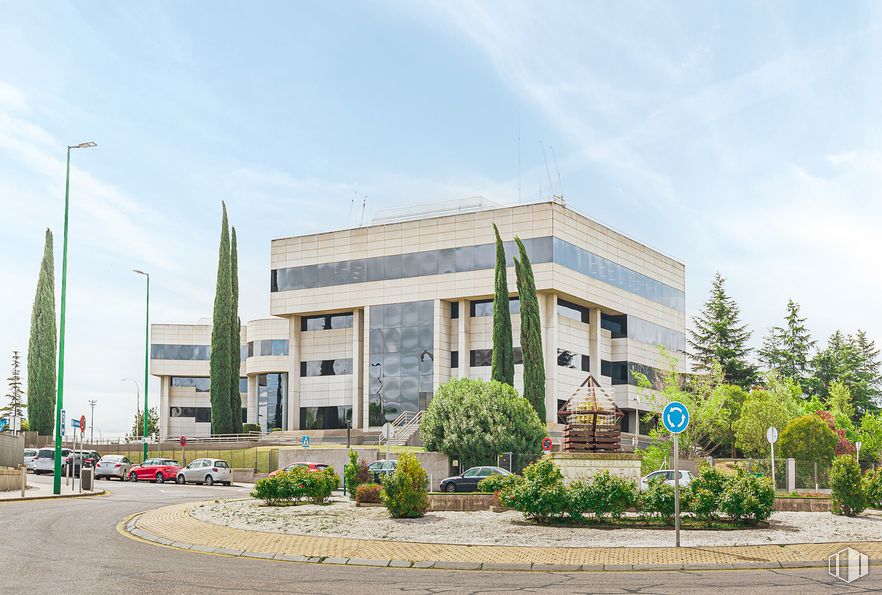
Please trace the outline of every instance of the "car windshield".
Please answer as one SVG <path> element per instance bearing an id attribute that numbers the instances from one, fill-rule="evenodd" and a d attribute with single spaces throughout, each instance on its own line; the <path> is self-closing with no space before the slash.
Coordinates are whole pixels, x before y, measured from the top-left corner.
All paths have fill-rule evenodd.
<path id="1" fill-rule="evenodd" d="M 33 456 L 35 455 L 37 451 L 35 450 L 29 449 L 24 451 L 24 456 Z"/>
<path id="2" fill-rule="evenodd" d="M 175 460 L 168 459 L 164 459 L 159 463 L 163 465 L 178 466 L 178 462 Z"/>
<path id="3" fill-rule="evenodd" d="M 219 468 L 229 468 L 229 464 L 226 461 L 220 460 L 216 461 L 214 466 L 215 466 Z"/>
<path id="4" fill-rule="evenodd" d="M 107 455 L 101 458 L 102 463 L 103 462 L 117 462 L 121 460 L 123 458 L 119 455 Z"/>
<path id="5" fill-rule="evenodd" d="M 54 458 L 54 449 L 40 449 L 38 452 L 38 457 L 41 458 Z"/>

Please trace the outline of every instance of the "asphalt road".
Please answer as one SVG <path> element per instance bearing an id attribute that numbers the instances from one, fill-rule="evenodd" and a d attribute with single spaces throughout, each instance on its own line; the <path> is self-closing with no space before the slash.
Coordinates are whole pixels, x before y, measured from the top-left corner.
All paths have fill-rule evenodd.
<path id="1" fill-rule="evenodd" d="M 406 593 L 496 593 L 523 592 L 572 593 L 770 593 L 865 592 L 882 590 L 882 569 L 871 568 L 869 575 L 849 585 L 827 575 L 825 569 L 736 571 L 569 573 L 457 571 L 357 568 L 235 558 L 203 554 L 143 544 L 118 534 L 116 524 L 129 514 L 178 502 L 218 498 L 241 497 L 248 493 L 248 487 L 136 484 L 101 481 L 100 485 L 112 493 L 105 496 L 25 502 L 0 502 L 0 593 L 195 593 L 236 592 L 357 594 Z M 49 485 L 51 477 L 29 478 L 34 483 Z"/>

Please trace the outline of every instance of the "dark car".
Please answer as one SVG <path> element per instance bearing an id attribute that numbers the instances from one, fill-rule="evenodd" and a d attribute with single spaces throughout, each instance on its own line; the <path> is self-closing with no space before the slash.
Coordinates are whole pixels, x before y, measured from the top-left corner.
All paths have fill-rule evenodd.
<path id="1" fill-rule="evenodd" d="M 478 483 L 483 479 L 495 474 L 502 475 L 512 475 L 512 473 L 500 467 L 490 466 L 479 466 L 470 468 L 460 475 L 447 478 L 443 480 L 440 485 L 441 491 L 448 492 L 470 492 L 477 491 Z"/>
<path id="2" fill-rule="evenodd" d="M 379 460 L 370 464 L 368 469 L 372 480 L 376 483 L 382 483 L 382 480 L 387 476 L 395 472 L 397 465 L 397 460 Z"/>
<path id="3" fill-rule="evenodd" d="M 62 461 L 70 469 L 71 464 L 73 465 L 73 469 L 72 469 L 74 477 L 79 477 L 81 468 L 85 466 L 87 468 L 94 468 L 96 463 L 100 460 L 101 457 L 97 451 L 91 450 L 79 450 L 75 451 L 71 451 L 69 455 Z"/>

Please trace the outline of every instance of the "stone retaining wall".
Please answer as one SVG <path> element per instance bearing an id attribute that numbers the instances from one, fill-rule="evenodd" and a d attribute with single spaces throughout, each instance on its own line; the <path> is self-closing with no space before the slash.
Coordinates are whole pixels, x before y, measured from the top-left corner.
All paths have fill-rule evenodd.
<path id="1" fill-rule="evenodd" d="M 774 511 L 780 511 L 803 512 L 831 512 L 831 503 L 829 499 L 823 498 L 776 498 L 774 502 Z"/>
<path id="2" fill-rule="evenodd" d="M 564 478 L 564 482 L 568 484 L 573 481 L 581 479 L 589 479 L 603 471 L 608 471 L 613 475 L 633 480 L 639 483 L 641 476 L 641 455 L 622 453 L 579 453 L 553 452 L 548 455 L 560 469 Z"/>
<path id="3" fill-rule="evenodd" d="M 494 494 L 460 494 L 453 493 L 449 494 L 429 494 L 429 511 L 483 511 L 490 510 L 492 506 L 498 505 Z"/>
<path id="4" fill-rule="evenodd" d="M 5 491 L 20 490 L 21 488 L 22 474 L 20 469 L 9 468 L 5 467 L 0 467 L 0 491 Z"/>

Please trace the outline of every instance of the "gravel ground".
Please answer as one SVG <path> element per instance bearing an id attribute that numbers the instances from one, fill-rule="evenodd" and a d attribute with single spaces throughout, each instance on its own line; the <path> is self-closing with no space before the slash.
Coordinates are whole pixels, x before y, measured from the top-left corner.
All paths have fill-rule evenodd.
<path id="1" fill-rule="evenodd" d="M 674 538 L 672 530 L 652 529 L 602 529 L 538 526 L 525 522 L 518 512 L 431 512 L 421 519 L 391 519 L 384 508 L 357 508 L 348 500 L 334 498 L 331 504 L 324 506 L 308 505 L 272 508 L 252 499 L 219 501 L 200 505 L 193 510 L 193 516 L 204 521 L 240 529 L 293 534 L 392 540 L 431 543 L 582 547 L 594 546 L 643 547 L 671 546 Z M 882 540 L 882 511 L 871 511 L 858 518 L 838 517 L 828 513 L 777 512 L 773 514 L 770 528 L 743 530 L 689 530 L 681 532 L 681 542 L 687 546 L 754 545 L 818 542 Z"/>

